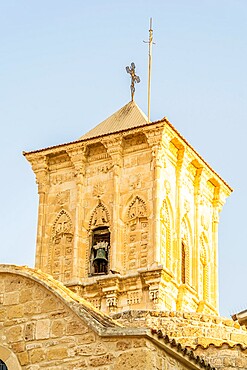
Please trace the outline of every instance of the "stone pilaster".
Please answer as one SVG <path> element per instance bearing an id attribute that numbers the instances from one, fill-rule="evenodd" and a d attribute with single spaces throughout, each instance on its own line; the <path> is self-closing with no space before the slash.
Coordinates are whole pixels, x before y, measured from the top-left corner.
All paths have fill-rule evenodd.
<path id="1" fill-rule="evenodd" d="M 82 249 L 82 225 L 84 218 L 84 210 L 83 206 L 84 202 L 85 175 L 86 169 L 86 162 L 87 160 L 86 155 L 87 147 L 82 145 L 81 146 L 74 148 L 68 150 L 67 152 L 74 167 L 74 175 L 76 179 L 76 186 L 77 190 L 76 195 L 75 224 L 74 242 L 73 255 L 72 278 L 72 282 L 74 280 L 76 281 L 81 278 L 85 277 L 85 262 L 86 256 L 85 245 Z"/>

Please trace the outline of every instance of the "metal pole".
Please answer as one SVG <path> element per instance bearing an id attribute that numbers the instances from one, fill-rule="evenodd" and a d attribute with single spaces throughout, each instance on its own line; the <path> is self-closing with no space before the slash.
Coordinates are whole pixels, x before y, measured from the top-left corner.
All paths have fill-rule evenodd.
<path id="1" fill-rule="evenodd" d="M 150 18 L 150 22 L 149 37 L 149 53 L 148 70 L 148 122 L 150 122 L 150 113 L 151 95 L 151 79 L 152 61 L 152 51 L 153 37 L 152 22 L 152 18 Z"/>

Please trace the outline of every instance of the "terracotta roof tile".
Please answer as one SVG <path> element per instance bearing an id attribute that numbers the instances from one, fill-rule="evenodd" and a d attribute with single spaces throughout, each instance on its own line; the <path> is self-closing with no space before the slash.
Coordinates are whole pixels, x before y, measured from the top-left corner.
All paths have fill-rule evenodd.
<path id="1" fill-rule="evenodd" d="M 182 353 L 182 355 L 186 357 L 191 361 L 198 365 L 202 368 L 209 370 L 216 370 L 216 368 L 212 366 L 201 357 L 195 354 L 192 349 L 186 348 L 188 347 L 184 347 L 179 343 L 177 343 L 175 339 L 171 339 L 168 335 L 162 334 L 164 333 L 160 330 L 152 329 L 151 332 L 152 334 L 157 336 L 159 340 L 160 339 L 163 339 L 165 343 L 169 345 L 172 349 L 174 349 L 178 352 Z"/>

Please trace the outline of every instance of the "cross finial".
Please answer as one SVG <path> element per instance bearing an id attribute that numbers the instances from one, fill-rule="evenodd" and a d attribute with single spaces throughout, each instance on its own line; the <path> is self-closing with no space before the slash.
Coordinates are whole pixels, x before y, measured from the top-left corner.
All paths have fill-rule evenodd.
<path id="1" fill-rule="evenodd" d="M 133 102 L 134 98 L 135 88 L 135 83 L 139 83 L 140 81 L 140 77 L 135 74 L 135 65 L 133 61 L 131 64 L 131 67 L 127 66 L 126 69 L 127 73 L 129 73 L 131 77 L 131 87 L 130 85 L 131 93 L 131 99 Z"/>

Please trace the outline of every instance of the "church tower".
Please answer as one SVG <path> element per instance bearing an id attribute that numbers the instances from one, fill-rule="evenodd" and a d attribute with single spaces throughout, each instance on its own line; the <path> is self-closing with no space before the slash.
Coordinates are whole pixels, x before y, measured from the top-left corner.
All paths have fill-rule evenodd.
<path id="1" fill-rule="evenodd" d="M 36 267 L 49 274 L 105 312 L 117 312 L 130 309 L 174 310 L 218 314 L 218 262 L 217 251 L 219 213 L 231 189 L 180 134 L 166 118 L 151 123 L 133 100 L 111 116 L 76 141 L 23 154 L 32 165 L 38 185 L 39 203 L 36 256 Z"/>

